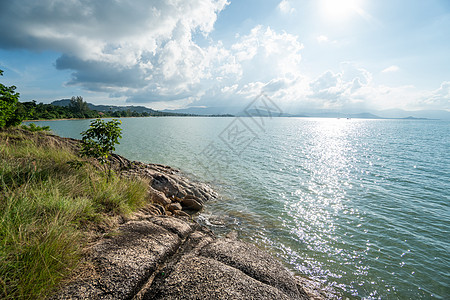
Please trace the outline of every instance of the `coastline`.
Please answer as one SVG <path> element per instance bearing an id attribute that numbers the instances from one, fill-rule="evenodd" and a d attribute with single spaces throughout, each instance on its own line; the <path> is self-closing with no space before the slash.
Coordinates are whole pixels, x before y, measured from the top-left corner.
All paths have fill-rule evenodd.
<path id="1" fill-rule="evenodd" d="M 181 240 L 174 245 L 167 245 L 167 252 L 162 256 L 169 256 L 162 260 L 138 292 L 134 292 L 135 299 L 176 299 L 181 298 L 196 299 L 201 295 L 206 298 L 243 299 L 247 298 L 268 299 L 332 299 L 337 297 L 332 290 L 324 289 L 316 282 L 305 277 L 295 276 L 276 259 L 268 253 L 249 243 L 240 241 L 235 231 L 219 239 L 209 228 L 199 224 L 193 217 L 207 201 L 218 196 L 207 184 L 193 182 L 178 170 L 164 165 L 131 161 L 115 153 L 111 157 L 114 169 L 127 177 L 140 177 L 150 181 L 149 190 L 153 203 L 144 210 L 136 213 L 120 226 L 115 234 L 131 236 L 155 224 L 178 236 Z M 96 244 L 93 256 L 95 261 L 116 261 L 117 257 L 107 258 L 110 245 L 119 246 L 125 254 L 120 260 L 132 265 L 137 263 L 133 260 L 129 260 L 130 252 L 141 252 L 139 259 L 144 256 L 146 261 L 160 260 L 162 258 L 146 257 L 146 250 L 130 250 L 130 246 L 120 238 L 106 241 L 100 240 Z M 86 290 L 86 284 L 75 283 L 76 289 L 70 284 L 62 290 L 63 297 L 76 298 L 80 290 Z M 137 239 L 147 244 L 149 239 L 163 245 L 167 242 L 166 238 L 154 237 L 152 230 Z M 122 298 L 123 295 L 114 290 L 115 298 Z M 219 286 L 210 278 L 219 278 Z M 116 256 L 116 249 L 111 255 Z M 98 264 L 97 269 L 104 268 Z M 233 296 L 235 292 L 240 296 Z"/>
<path id="2" fill-rule="evenodd" d="M 118 175 L 129 180 L 135 178 L 147 183 L 147 205 L 128 215 L 117 215 L 105 226 L 91 229 L 89 242 L 83 248 L 81 262 L 71 275 L 64 280 L 49 298 L 54 299 L 79 299 L 94 298 L 117 299 L 185 299 L 210 298 L 243 299 L 253 298 L 260 299 L 329 299 L 331 294 L 312 283 L 308 284 L 308 279 L 296 277 L 275 258 L 268 253 L 251 244 L 239 240 L 237 233 L 233 232 L 224 237 L 218 237 L 208 228 L 197 223 L 193 217 L 203 206 L 209 200 L 218 196 L 207 184 L 192 181 L 176 169 L 164 165 L 143 163 L 129 160 L 116 154 L 110 156 L 112 166 Z M 79 149 L 80 140 L 39 133 L 31 133 L 21 129 L 16 130 L 22 134 L 24 139 L 30 139 L 41 145 L 53 147 L 58 152 L 71 151 L 76 154 Z M 96 161 L 89 161 L 95 167 L 100 167 Z M 6 139 L 13 137 L 11 132 Z"/>
<path id="3" fill-rule="evenodd" d="M 21 122 L 33 122 L 50 121 L 62 121 L 81 120 L 92 120 L 99 119 L 99 118 L 64 118 L 60 119 L 46 119 L 28 120 L 24 120 Z M 131 117 L 104 117 L 100 118 L 100 119 L 113 119 L 130 118 L 149 118 L 147 117 L 133 117 L 129 116 Z M 151 116 L 154 117 L 160 117 L 158 116 Z"/>

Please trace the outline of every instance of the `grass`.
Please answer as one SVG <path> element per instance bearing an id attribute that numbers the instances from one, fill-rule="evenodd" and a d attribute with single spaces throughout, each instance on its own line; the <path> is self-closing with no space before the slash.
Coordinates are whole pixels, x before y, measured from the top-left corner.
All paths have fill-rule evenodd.
<path id="1" fill-rule="evenodd" d="M 97 226 L 108 223 L 108 219 L 121 215 L 127 215 L 146 204 L 147 191 L 145 182 L 121 178 L 114 174 L 107 180 L 108 176 L 77 156 L 71 148 L 54 142 L 45 133 L 39 132 L 32 133 L 17 129 L 0 131 L 0 298 L 9 299 L 44 299 L 64 279 L 68 277 L 78 265 L 90 231 Z"/>

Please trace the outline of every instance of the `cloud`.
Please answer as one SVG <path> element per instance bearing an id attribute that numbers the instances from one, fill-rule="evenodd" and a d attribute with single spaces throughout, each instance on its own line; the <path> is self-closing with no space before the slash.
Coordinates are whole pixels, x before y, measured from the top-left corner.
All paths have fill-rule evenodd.
<path id="1" fill-rule="evenodd" d="M 212 30 L 218 14 L 227 4 L 226 0 L 162 1 L 116 1 L 105 3 L 101 1 L 24 0 L 3 2 L 0 14 L 0 47 L 7 49 L 21 48 L 35 51 L 50 50 L 63 53 L 56 63 L 56 68 L 73 70 L 72 79 L 66 84 L 80 86 L 86 90 L 108 92 L 115 96 L 122 96 L 144 102 L 145 94 L 149 95 L 148 102 L 161 98 L 165 99 L 195 96 L 200 89 L 201 83 L 213 77 L 239 76 L 241 71 L 239 66 L 221 45 L 212 43 L 202 48 L 192 38 L 193 33 L 208 35 Z"/>
<path id="2" fill-rule="evenodd" d="M 282 13 L 287 14 L 291 14 L 295 12 L 295 8 L 292 8 L 290 3 L 291 2 L 287 0 L 283 0 L 278 4 L 278 8 Z"/>
<path id="3" fill-rule="evenodd" d="M 433 91 L 428 95 L 426 95 L 420 99 L 419 103 L 418 103 L 420 107 L 425 106 L 430 109 L 444 109 L 450 111 L 450 82 L 448 81 L 444 81 L 439 88 Z"/>
<path id="4" fill-rule="evenodd" d="M 339 108 L 352 103 L 361 102 L 363 97 L 361 91 L 365 87 L 369 86 L 372 80 L 372 75 L 367 70 L 360 68 L 349 62 L 340 63 L 340 72 L 335 73 L 329 69 L 309 84 L 310 88 L 308 95 L 309 98 L 314 99 L 319 99 L 318 104 L 323 106 L 323 108 Z"/>
<path id="5" fill-rule="evenodd" d="M 101 92 L 132 103 L 153 104 L 160 108 L 168 107 L 197 106 L 227 106 L 244 107 L 249 100 L 264 91 L 281 106 L 286 109 L 333 109 L 349 107 L 356 104 L 370 108 L 421 108 L 425 107 L 450 109 L 450 83 L 446 81 L 434 91 L 419 91 L 413 86 L 388 87 L 374 85 L 370 71 L 348 62 L 342 63 L 338 70 L 328 70 L 313 78 L 304 75 L 301 62 L 304 46 L 296 35 L 260 25 L 226 45 L 209 37 L 219 14 L 228 4 L 226 0 L 174 0 L 170 1 L 124 0 L 111 2 L 78 0 L 22 0 L 18 1 L 2 1 L 0 13 L 0 49 L 25 49 L 33 51 L 54 51 L 62 54 L 55 62 L 56 69 L 72 71 L 71 79 L 65 84 L 94 92 Z M 283 13 L 294 13 L 291 2 L 284 0 L 279 2 L 278 9 Z M 316 38 L 319 43 L 335 43 L 322 34 Z M 394 65 L 383 69 L 383 73 L 400 71 L 399 67 Z M 197 36 L 205 37 L 200 45 Z"/>
<path id="6" fill-rule="evenodd" d="M 390 66 L 381 71 L 383 73 L 387 73 L 396 72 L 400 70 L 401 69 L 397 66 L 395 65 L 391 65 L 393 66 Z"/>
<path id="7" fill-rule="evenodd" d="M 244 67 L 245 72 L 250 73 L 253 78 L 258 80 L 265 79 L 269 80 L 275 77 L 281 76 L 285 76 L 289 74 L 298 74 L 300 70 L 301 55 L 301 51 L 305 46 L 299 41 L 297 36 L 284 32 L 278 33 L 269 27 L 255 26 L 249 34 L 241 37 L 240 40 L 231 46 L 232 53 L 236 58 Z"/>

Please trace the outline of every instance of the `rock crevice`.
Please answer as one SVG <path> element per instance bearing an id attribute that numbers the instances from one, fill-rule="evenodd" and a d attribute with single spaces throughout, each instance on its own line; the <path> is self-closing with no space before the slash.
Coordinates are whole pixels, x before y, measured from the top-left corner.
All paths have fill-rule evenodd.
<path id="1" fill-rule="evenodd" d="M 117 230 L 93 246 L 90 256 L 94 271 L 87 279 L 70 282 L 55 295 L 52 299 L 235 299 L 310 299 L 303 289 L 297 285 L 294 277 L 277 261 L 267 253 L 250 244 L 228 238 L 217 238 L 208 228 L 201 226 L 192 220 L 165 216 L 149 216 L 144 219 L 130 221 L 119 226 Z"/>

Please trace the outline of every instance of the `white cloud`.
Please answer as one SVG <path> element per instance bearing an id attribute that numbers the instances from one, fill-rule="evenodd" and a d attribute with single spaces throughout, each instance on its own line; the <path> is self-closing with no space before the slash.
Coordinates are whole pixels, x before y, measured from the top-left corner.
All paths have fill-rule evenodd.
<path id="1" fill-rule="evenodd" d="M 450 81 L 444 81 L 439 88 L 424 96 L 419 100 L 418 106 L 421 107 L 425 106 L 429 109 L 444 109 L 450 111 Z"/>
<path id="2" fill-rule="evenodd" d="M 390 66 L 381 71 L 383 73 L 387 73 L 396 72 L 400 70 L 401 69 L 397 66 L 395 65 L 391 65 L 393 66 Z"/>
<path id="3" fill-rule="evenodd" d="M 125 96 L 131 100 L 151 102 L 160 99 L 180 99 L 194 96 L 199 90 L 202 82 L 216 76 L 239 76 L 241 71 L 239 66 L 226 50 L 219 44 L 212 43 L 202 48 L 191 38 L 194 32 L 208 35 L 212 30 L 218 14 L 227 4 L 226 0 L 160 1 L 114 1 L 105 6 L 103 2 L 96 1 L 88 2 L 80 0 L 65 1 L 59 0 L 45 0 L 39 1 L 26 0 L 3 3 L 0 13 L 0 32 L 2 36 L 0 48 L 23 48 L 31 50 L 51 50 L 63 53 L 56 63 L 57 69 L 69 69 L 75 71 L 69 85 L 78 85 L 87 90 L 107 92 L 114 96 Z"/>
<path id="4" fill-rule="evenodd" d="M 286 33 L 278 33 L 269 27 L 257 26 L 251 30 L 250 34 L 241 37 L 237 43 L 233 44 L 231 48 L 237 60 L 243 64 L 245 71 L 253 76 L 268 77 L 273 78 L 279 76 L 285 76 L 288 74 L 298 74 L 300 69 L 301 51 L 304 47 L 298 40 L 297 36 Z"/>
<path id="5" fill-rule="evenodd" d="M 107 5 L 99 1 L 24 0 L 20 1 L 3 1 L 0 13 L 0 48 L 38 51 L 49 50 L 62 53 L 56 62 L 57 69 L 74 71 L 68 84 L 77 86 L 89 91 L 106 93 L 111 96 L 137 103 L 157 103 L 158 108 L 206 105 L 223 106 L 232 105 L 245 107 L 242 103 L 264 91 L 281 106 L 288 108 L 306 109 L 343 108 L 356 104 L 369 108 L 395 108 L 416 109 L 425 107 L 450 109 L 450 82 L 443 82 L 439 88 L 433 91 L 420 91 L 412 86 L 389 87 L 374 85 L 371 72 L 352 63 L 341 63 L 339 70 L 327 70 L 315 78 L 305 76 L 301 66 L 303 45 L 298 36 L 261 25 L 255 27 L 246 35 L 237 36 L 233 45 L 224 45 L 208 38 L 219 14 L 227 4 L 227 0 L 113 1 Z M 277 5 L 282 13 L 294 13 L 290 1 L 284 0 Z M 323 34 L 317 37 L 318 43 L 336 43 Z M 393 65 L 383 69 L 383 73 L 400 71 L 399 66 Z M 194 34 L 207 37 L 201 46 L 197 43 Z"/>
<path id="6" fill-rule="evenodd" d="M 291 14 L 295 12 L 295 8 L 292 8 L 290 3 L 291 2 L 287 0 L 283 0 L 278 4 L 278 8 L 282 13 L 287 14 Z"/>

